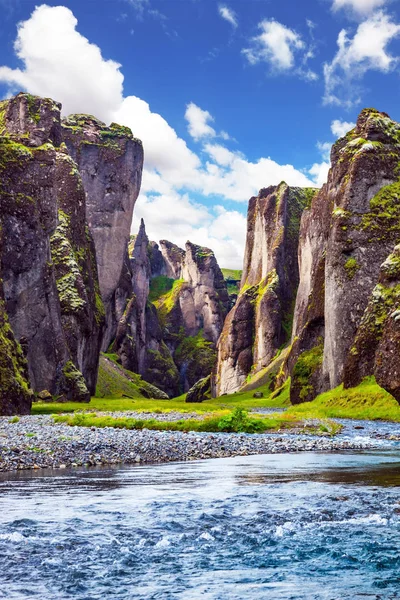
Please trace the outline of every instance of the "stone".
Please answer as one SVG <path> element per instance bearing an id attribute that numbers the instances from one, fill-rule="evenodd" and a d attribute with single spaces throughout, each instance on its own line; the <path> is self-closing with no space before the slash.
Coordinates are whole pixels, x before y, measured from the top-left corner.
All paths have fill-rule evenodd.
<path id="1" fill-rule="evenodd" d="M 53 397 L 52 397 L 51 393 L 47 390 L 43 390 L 37 393 L 37 398 L 43 401 L 51 401 Z"/>
<path id="2" fill-rule="evenodd" d="M 185 402 L 190 403 L 200 403 L 211 398 L 211 375 L 199 380 L 187 393 L 186 397 Z"/>
<path id="3" fill-rule="evenodd" d="M 112 123 L 109 127 L 94 117 L 87 115 L 71 115 L 62 122 L 62 136 L 70 154 L 77 164 L 82 178 L 83 187 L 86 197 L 86 215 L 90 231 L 93 237 L 97 260 L 101 296 L 105 306 L 106 320 L 106 329 L 103 337 L 102 350 L 106 350 L 115 336 L 118 322 L 121 317 L 127 296 L 130 292 L 120 288 L 120 282 L 125 266 L 134 206 L 140 190 L 143 162 L 143 149 L 141 141 L 135 138 L 129 128 Z"/>
<path id="4" fill-rule="evenodd" d="M 1 249 L 2 277 L 6 312 L 14 335 L 27 359 L 29 383 L 35 392 L 47 390 L 53 395 L 66 394 L 70 400 L 88 401 L 95 388 L 104 312 L 98 289 L 97 268 L 93 243 L 85 221 L 85 197 L 79 172 L 62 141 L 59 104 L 49 99 L 44 99 L 25 94 L 20 94 L 0 104 L 1 126 L 0 142 Z"/>
<path id="5" fill-rule="evenodd" d="M 261 190 L 258 196 L 250 199 L 247 220 L 247 234 L 244 264 L 239 296 L 225 323 L 218 345 L 218 362 L 213 386 L 215 394 L 230 393 L 238 390 L 245 383 L 250 372 L 254 374 L 268 366 L 281 346 L 290 339 L 293 310 L 299 279 L 298 263 L 297 259 L 300 221 L 303 211 L 316 193 L 315 189 L 292 188 L 282 183 Z"/>
<path id="6" fill-rule="evenodd" d="M 264 396 L 263 392 L 256 392 L 253 394 L 253 398 L 259 399 L 264 397 Z"/>

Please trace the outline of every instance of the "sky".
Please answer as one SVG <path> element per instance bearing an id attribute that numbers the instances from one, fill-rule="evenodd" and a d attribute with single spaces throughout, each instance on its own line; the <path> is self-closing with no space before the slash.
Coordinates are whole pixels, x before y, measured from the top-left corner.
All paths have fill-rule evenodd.
<path id="1" fill-rule="evenodd" d="M 142 217 L 151 240 L 167 239 L 183 247 L 187 239 L 213 249 L 221 267 L 242 268 L 248 200 L 261 188 L 284 181 L 295 186 L 321 186 L 327 179 L 330 147 L 335 140 L 353 127 L 361 108 L 373 106 L 400 121 L 400 0 L 163 0 L 69 0 L 41 3 L 37 0 L 0 0 L 0 97 L 5 98 L 22 90 L 61 101 L 64 115 L 89 112 L 108 124 L 114 121 L 127 126 L 144 142 L 145 159 L 142 186 L 135 208 L 132 232 L 136 233 Z"/>

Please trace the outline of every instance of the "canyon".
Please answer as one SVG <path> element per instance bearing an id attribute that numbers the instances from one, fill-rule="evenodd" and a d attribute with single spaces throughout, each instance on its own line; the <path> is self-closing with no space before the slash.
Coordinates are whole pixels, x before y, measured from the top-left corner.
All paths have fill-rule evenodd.
<path id="1" fill-rule="evenodd" d="M 136 236 L 131 235 L 134 207 L 140 191 L 144 156 L 142 142 L 126 127 L 113 123 L 108 126 L 91 115 L 75 114 L 62 119 L 60 103 L 23 93 L 0 103 L 0 260 L 0 414 L 29 413 L 32 401 L 37 397 L 88 402 L 95 392 L 100 358 L 104 352 L 125 370 L 137 374 L 151 386 L 152 396 L 166 399 L 188 392 L 187 401 L 200 402 L 211 395 L 229 394 L 267 382 L 277 392 L 290 381 L 290 397 L 293 404 L 310 401 L 320 393 L 338 386 L 353 387 L 370 375 L 400 402 L 400 201 L 400 125 L 376 109 L 363 109 L 354 128 L 332 146 L 329 179 L 322 189 L 291 187 L 284 182 L 264 188 L 248 202 L 246 247 L 240 289 L 230 296 L 227 282 L 212 250 L 188 241 L 183 249 L 168 240 L 150 241 L 143 220 Z"/>

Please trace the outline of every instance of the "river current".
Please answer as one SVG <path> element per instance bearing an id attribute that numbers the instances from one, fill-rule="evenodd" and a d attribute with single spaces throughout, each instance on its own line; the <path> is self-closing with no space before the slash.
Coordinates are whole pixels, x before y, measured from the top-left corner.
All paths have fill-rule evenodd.
<path id="1" fill-rule="evenodd" d="M 361 452 L 277 454 L 144 466 L 3 474 L 0 481 L 0 599 L 80 600 L 162 600 L 324 599 L 328 600 L 400 598 L 400 453 L 397 447 L 383 445 L 382 449 Z"/>

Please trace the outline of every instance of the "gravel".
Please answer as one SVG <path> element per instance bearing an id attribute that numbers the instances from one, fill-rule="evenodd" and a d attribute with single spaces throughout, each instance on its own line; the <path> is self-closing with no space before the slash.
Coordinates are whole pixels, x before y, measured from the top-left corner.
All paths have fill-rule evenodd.
<path id="1" fill-rule="evenodd" d="M 380 447 L 382 443 L 369 437 L 358 436 L 351 438 L 339 435 L 334 438 L 276 433 L 252 435 L 245 434 L 154 431 L 146 430 L 128 430 L 109 428 L 101 428 L 73 427 L 61 424 L 55 424 L 50 416 L 24 416 L 16 423 L 11 423 L 9 417 L 0 417 L 0 471 L 48 468 L 64 468 L 72 466 L 89 466 L 180 461 L 244 455 L 307 451 L 334 451 L 369 449 Z M 153 418 L 165 419 L 165 415 L 154 414 Z M 176 419 L 180 413 L 173 413 Z"/>

